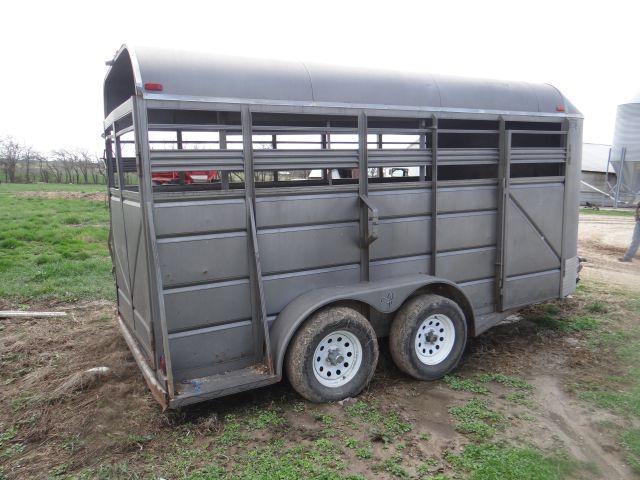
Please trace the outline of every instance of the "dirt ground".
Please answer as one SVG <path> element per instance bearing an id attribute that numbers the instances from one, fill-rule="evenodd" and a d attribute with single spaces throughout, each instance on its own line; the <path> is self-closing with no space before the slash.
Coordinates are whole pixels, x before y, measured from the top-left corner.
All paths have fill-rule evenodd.
<path id="1" fill-rule="evenodd" d="M 579 254 L 587 259 L 585 266 L 585 275 L 598 280 L 623 286 L 633 290 L 640 291 L 639 276 L 640 272 L 639 262 L 637 258 L 635 263 L 622 263 L 617 261 L 625 252 L 630 243 L 635 222 L 632 217 L 623 217 L 596 215 L 587 215 L 583 214 L 580 218 L 579 231 Z"/>
<path id="2" fill-rule="evenodd" d="M 365 442 L 368 432 L 347 426 L 349 418 L 340 404 L 314 405 L 302 401 L 286 383 L 198 405 L 179 412 L 163 413 L 151 397 L 131 355 L 115 326 L 115 306 L 108 302 L 90 302 L 73 305 L 32 305 L 70 312 L 65 320 L 24 318 L 0 321 L 0 433 L 11 425 L 18 425 L 17 434 L 10 440 L 21 447 L 19 454 L 0 459 L 6 479 L 41 478 L 93 470 L 106 463 L 129 462 L 141 476 L 178 478 L 187 476 L 164 474 L 175 469 L 166 462 L 174 456 L 179 436 L 193 436 L 194 444 L 207 449 L 209 438 L 225 429 L 222 419 L 229 414 L 241 416 L 257 410 L 275 409 L 283 416 L 288 446 L 318 438 L 326 425 L 318 418 L 332 418 L 333 428 Z M 533 324 L 523 319 L 502 325 L 471 341 L 459 373 L 464 379 L 493 371 L 522 378 L 534 386 L 530 397 L 521 403 L 509 401 L 510 388 L 497 382 L 487 384 L 494 409 L 504 413 L 511 425 L 501 433 L 507 440 L 548 451 L 563 447 L 573 458 L 595 467 L 580 471 L 579 478 L 634 479 L 614 432 L 621 421 L 619 417 L 578 400 L 570 388 L 578 379 L 585 380 L 592 370 L 613 368 L 587 348 L 585 340 L 577 334 L 537 330 Z M 474 397 L 472 393 L 453 390 L 443 382 L 426 383 L 410 380 L 393 366 L 383 342 L 381 360 L 375 378 L 361 399 L 377 406 L 384 412 L 393 411 L 412 426 L 412 436 L 405 442 L 404 459 L 434 459 L 431 473 L 454 474 L 446 461 L 446 452 L 458 452 L 470 439 L 456 430 L 449 409 Z M 582 273 L 585 282 L 604 281 L 636 290 L 640 288 L 640 260 L 628 265 L 617 262 L 630 238 L 633 219 L 587 215 L 581 216 L 579 253 L 588 260 Z M 275 428 L 253 432 L 243 445 L 231 445 L 225 453 L 231 459 L 237 452 L 266 442 L 282 433 Z M 348 458 L 349 472 L 371 478 L 394 478 L 392 470 L 371 472 L 371 461 L 353 456 Z M 388 458 L 386 444 L 373 441 L 373 457 Z M 108 367 L 107 373 L 84 377 L 81 372 L 97 367 Z M 579 309 L 578 300 L 570 297 L 562 308 Z"/>

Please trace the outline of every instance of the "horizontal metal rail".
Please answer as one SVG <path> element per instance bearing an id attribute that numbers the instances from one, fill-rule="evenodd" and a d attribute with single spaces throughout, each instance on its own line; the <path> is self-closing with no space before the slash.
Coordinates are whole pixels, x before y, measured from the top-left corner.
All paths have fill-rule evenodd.
<path id="1" fill-rule="evenodd" d="M 242 132 L 241 125 L 209 124 L 149 124 L 149 131 L 173 131 L 177 130 L 186 131 L 217 131 L 221 130 L 226 131 L 236 131 L 240 136 Z"/>
<path id="2" fill-rule="evenodd" d="M 513 134 L 522 134 L 545 135 L 565 135 L 569 132 L 562 130 L 563 131 L 558 131 L 536 130 L 511 130 L 509 131 Z"/>
<path id="3" fill-rule="evenodd" d="M 432 163 L 432 153 L 430 149 L 374 149 L 368 151 L 368 167 L 375 167 L 398 166 L 425 165 Z"/>
<path id="4" fill-rule="evenodd" d="M 442 165 L 455 165 L 478 164 L 491 164 L 498 163 L 499 159 L 499 148 L 485 148 L 471 149 L 438 147 L 438 163 Z"/>
<path id="5" fill-rule="evenodd" d="M 185 171 L 203 169 L 230 170 L 233 171 L 242 170 L 244 163 L 242 150 L 216 150 L 212 151 L 192 150 L 169 150 L 171 151 L 150 150 L 150 157 L 151 169 L 153 172 L 164 171 Z"/>
<path id="6" fill-rule="evenodd" d="M 566 149 L 562 147 L 542 148 L 512 147 L 511 154 L 511 163 L 563 163 L 566 161 L 567 155 Z"/>
<path id="7" fill-rule="evenodd" d="M 259 170 L 272 169 L 270 170 L 285 169 L 335 168 L 357 168 L 358 164 L 358 155 L 357 150 L 253 150 L 255 169 Z"/>

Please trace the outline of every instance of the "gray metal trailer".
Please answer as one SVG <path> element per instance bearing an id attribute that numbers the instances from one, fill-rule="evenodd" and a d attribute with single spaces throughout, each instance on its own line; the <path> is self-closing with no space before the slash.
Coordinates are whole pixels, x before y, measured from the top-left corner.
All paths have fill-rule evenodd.
<path id="1" fill-rule="evenodd" d="M 122 48 L 110 62 L 104 85 L 106 158 L 108 163 L 111 222 L 110 246 L 116 274 L 119 326 L 155 398 L 167 409 L 278 382 L 285 373 L 298 393 L 313 401 L 328 401 L 357 395 L 372 377 L 378 357 L 377 338 L 388 336 L 392 357 L 400 369 L 417 379 L 437 379 L 457 366 L 469 336 L 477 336 L 520 307 L 573 293 L 578 272 L 577 235 L 582 115 L 552 86 L 513 82 L 482 81 L 413 74 L 371 72 L 294 63 L 236 59 L 182 52 Z"/>

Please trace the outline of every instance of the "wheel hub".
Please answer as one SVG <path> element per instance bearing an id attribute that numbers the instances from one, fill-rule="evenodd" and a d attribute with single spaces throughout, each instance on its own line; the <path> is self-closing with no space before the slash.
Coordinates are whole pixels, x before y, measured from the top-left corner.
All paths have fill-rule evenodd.
<path id="1" fill-rule="evenodd" d="M 322 385 L 330 387 L 341 387 L 350 381 L 359 371 L 362 360 L 362 347 L 360 342 L 354 334 L 348 331 L 340 330 L 331 333 L 324 337 L 318 344 L 315 350 L 313 360 L 313 371 L 316 378 Z"/>
<path id="2" fill-rule="evenodd" d="M 453 322 L 448 316 L 438 313 L 429 316 L 419 323 L 415 336 L 414 344 L 415 352 L 420 362 L 426 365 L 436 365 L 444 361 L 452 350 L 455 343 L 455 330 Z"/>
<path id="3" fill-rule="evenodd" d="M 331 348 L 328 350 L 327 359 L 328 363 L 329 363 L 334 366 L 343 363 L 345 358 L 340 348 Z"/>
<path id="4" fill-rule="evenodd" d="M 435 330 L 429 330 L 429 331 L 426 335 L 427 342 L 433 344 L 435 344 L 438 339 L 438 335 L 436 334 Z"/>

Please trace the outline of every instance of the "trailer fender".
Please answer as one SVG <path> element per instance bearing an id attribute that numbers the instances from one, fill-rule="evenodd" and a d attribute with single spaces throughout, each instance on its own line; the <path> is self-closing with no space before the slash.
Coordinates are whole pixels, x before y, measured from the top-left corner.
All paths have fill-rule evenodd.
<path id="1" fill-rule="evenodd" d="M 461 306 L 467 316 L 467 320 L 472 326 L 474 320 L 470 301 L 464 292 L 453 282 L 440 278 L 422 274 L 396 277 L 379 281 L 367 282 L 344 286 L 321 288 L 303 294 L 293 300 L 280 312 L 270 329 L 270 342 L 275 371 L 276 375 L 281 376 L 284 358 L 290 341 L 300 325 L 313 313 L 324 306 L 340 301 L 356 301 L 365 303 L 382 313 L 391 313 L 398 309 L 408 297 L 418 290 L 431 285 L 440 287 L 455 293 L 456 300 L 466 304 Z"/>

